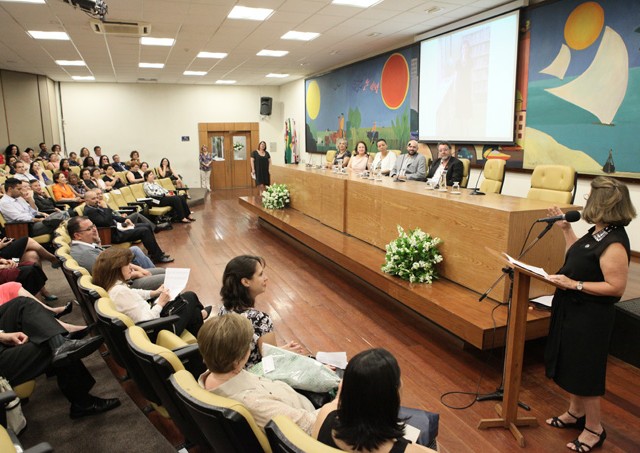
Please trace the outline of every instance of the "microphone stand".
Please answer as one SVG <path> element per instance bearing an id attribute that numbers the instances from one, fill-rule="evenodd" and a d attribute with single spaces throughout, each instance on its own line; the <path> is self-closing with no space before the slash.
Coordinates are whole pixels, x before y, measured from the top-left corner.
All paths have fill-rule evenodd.
<path id="1" fill-rule="evenodd" d="M 479 299 L 479 301 L 484 300 L 494 287 L 508 274 L 510 280 L 509 289 L 507 300 L 507 320 L 505 338 L 507 337 L 510 327 L 509 323 L 514 281 L 514 275 L 513 268 L 506 266 L 502 269 L 503 273 Z M 476 397 L 476 401 L 480 402 L 487 401 L 503 401 L 505 378 L 505 371 L 506 363 L 503 358 L 503 371 L 500 385 L 494 392 Z M 541 232 L 518 256 L 518 260 L 528 253 L 533 247 L 553 226 L 554 222 L 547 222 L 547 225 Z M 518 405 L 525 410 L 530 411 L 531 407 L 522 402 L 518 401 Z M 505 343 L 505 356 L 507 346 Z"/>
<path id="2" fill-rule="evenodd" d="M 479 191 L 478 185 L 480 178 L 480 176 L 482 176 L 484 169 L 484 167 L 479 174 L 474 188 L 473 188 L 471 193 L 469 194 L 472 195 L 485 195 L 485 193 Z M 493 287 L 490 288 L 490 289 L 491 290 Z"/>

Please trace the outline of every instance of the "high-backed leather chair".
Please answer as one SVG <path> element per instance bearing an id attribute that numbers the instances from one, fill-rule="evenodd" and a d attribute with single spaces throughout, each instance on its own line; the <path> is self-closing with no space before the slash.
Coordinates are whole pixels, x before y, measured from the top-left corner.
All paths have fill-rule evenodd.
<path id="1" fill-rule="evenodd" d="M 463 176 L 460 185 L 461 188 L 467 188 L 469 179 L 470 163 L 469 159 L 463 158 L 458 159 L 462 162 L 463 166 Z"/>
<path id="2" fill-rule="evenodd" d="M 337 152 L 336 150 L 328 150 L 325 155 L 325 162 L 327 166 L 331 167 L 333 164 L 334 159 Z"/>
<path id="3" fill-rule="evenodd" d="M 290 419 L 283 415 L 276 415 L 265 427 L 266 434 L 272 449 L 273 453 L 304 453 L 308 452 L 321 453 L 333 453 L 342 451 L 326 445 L 313 438 L 306 433 Z"/>
<path id="4" fill-rule="evenodd" d="M 202 388 L 188 371 L 182 370 L 173 374 L 170 378 L 170 382 L 179 399 L 194 420 L 206 439 L 211 449 L 222 452 L 268 453 L 272 451 L 266 436 L 259 428 L 250 412 L 240 403 L 234 400 L 216 395 Z"/>
<path id="5" fill-rule="evenodd" d="M 479 190 L 484 193 L 495 193 L 500 194 L 502 191 L 505 175 L 505 171 L 506 161 L 501 159 L 490 159 L 485 162 L 483 171 L 484 179 L 480 186 Z"/>
<path id="6" fill-rule="evenodd" d="M 157 403 L 161 404 L 189 442 L 204 446 L 209 445 L 183 404 L 182 405 L 168 380 L 173 373 L 185 369 L 195 376 L 202 374 L 206 369 L 197 344 L 188 345 L 181 338 L 166 330 L 159 331 L 155 344 L 151 341 L 144 330 L 138 326 L 130 326 L 126 332 L 126 338 L 130 349 L 135 359 L 160 399 Z"/>
<path id="7" fill-rule="evenodd" d="M 526 198 L 550 202 L 551 203 L 573 203 L 577 184 L 577 173 L 573 167 L 562 165 L 538 165 L 533 171 L 531 179 L 531 187 Z"/>

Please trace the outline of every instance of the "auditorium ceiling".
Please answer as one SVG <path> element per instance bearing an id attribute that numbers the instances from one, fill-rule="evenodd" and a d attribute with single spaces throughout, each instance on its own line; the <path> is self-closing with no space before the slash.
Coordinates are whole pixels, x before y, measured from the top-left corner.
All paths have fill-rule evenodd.
<path id="1" fill-rule="evenodd" d="M 42 5 L 0 0 L 0 69 L 45 75 L 55 81 L 68 82 L 78 78 L 93 78 L 96 82 L 196 84 L 214 84 L 219 81 L 234 81 L 238 85 L 280 85 L 411 43 L 417 35 L 477 14 L 508 2 L 504 0 L 384 0 L 367 9 L 333 4 L 331 0 L 119 0 L 108 0 L 107 26 L 128 34 L 97 34 L 91 17 L 61 0 L 47 0 Z M 231 19 L 227 17 L 235 5 L 272 9 L 273 13 L 264 21 Z M 165 46 L 142 45 L 136 31 L 146 27 L 149 37 L 174 39 L 173 45 Z M 27 31 L 54 31 L 67 33 L 69 40 L 35 40 Z M 289 31 L 314 32 L 320 35 L 311 41 L 283 40 L 282 36 Z M 262 49 L 288 51 L 284 57 L 256 56 Z M 199 58 L 199 52 L 226 53 L 226 58 Z M 81 66 L 62 66 L 55 61 L 75 62 Z M 141 68 L 140 63 L 150 63 L 163 68 Z M 281 77 L 265 77 L 269 74 L 286 75 Z M 120 29 L 118 22 L 126 23 Z"/>

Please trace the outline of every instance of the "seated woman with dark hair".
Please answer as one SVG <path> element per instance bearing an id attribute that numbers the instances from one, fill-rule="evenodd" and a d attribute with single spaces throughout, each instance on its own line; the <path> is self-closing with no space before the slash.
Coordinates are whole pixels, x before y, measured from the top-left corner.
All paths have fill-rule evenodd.
<path id="1" fill-rule="evenodd" d="M 106 187 L 106 191 L 110 191 L 114 189 L 119 189 L 125 186 L 122 182 L 120 178 L 116 175 L 116 171 L 113 166 L 109 165 L 105 165 L 103 168 L 105 175 L 101 178 L 104 182 Z"/>
<path id="2" fill-rule="evenodd" d="M 68 177 L 68 182 L 70 186 L 79 196 L 83 198 L 86 191 L 89 190 L 84 183 L 76 173 L 70 172 L 69 179 Z"/>
<path id="3" fill-rule="evenodd" d="M 277 346 L 275 333 L 273 329 L 273 324 L 268 314 L 255 309 L 255 298 L 266 290 L 267 276 L 263 273 L 266 263 L 261 256 L 242 255 L 231 259 L 225 268 L 222 279 L 222 287 L 220 291 L 223 304 L 219 312 L 220 316 L 233 312 L 241 314 L 250 320 L 253 328 L 253 335 L 250 353 L 246 366 L 249 367 L 259 363 L 262 358 L 261 346 L 265 343 Z M 295 342 L 291 341 L 280 348 L 303 354 L 305 349 Z"/>
<path id="4" fill-rule="evenodd" d="M 252 348 L 253 329 L 248 319 L 236 313 L 230 313 L 223 316 L 215 317 L 205 323 L 198 335 L 198 345 L 208 370 L 200 376 L 198 381 L 201 387 L 217 395 L 238 401 L 246 407 L 254 418 L 257 425 L 263 430 L 266 424 L 276 415 L 282 414 L 288 417 L 309 434 L 318 414 L 310 401 L 287 384 L 279 381 L 275 381 L 249 373 L 244 369 Z"/>
<path id="5" fill-rule="evenodd" d="M 377 452 L 381 453 L 418 452 L 434 451 L 421 445 L 414 445 L 405 438 L 405 422 L 421 430 L 421 437 L 417 439 L 419 444 L 428 445 L 437 437 L 437 415 L 433 414 L 429 417 L 426 412 L 400 407 L 400 392 L 401 386 L 400 369 L 394 356 L 385 349 L 369 349 L 358 354 L 349 361 L 340 385 L 338 398 L 321 409 L 313 429 L 313 436 L 323 443 L 344 451 Z"/>
<path id="6" fill-rule="evenodd" d="M 96 166 L 95 160 L 92 156 L 88 156 L 84 158 L 83 163 L 83 168 L 91 168 Z"/>
<path id="7" fill-rule="evenodd" d="M 53 176 L 54 183 L 52 187 L 53 194 L 56 202 L 69 204 L 72 209 L 82 202 L 82 198 L 67 182 L 65 175 L 60 172 L 56 172 Z"/>
<path id="8" fill-rule="evenodd" d="M 126 174 L 126 177 L 128 181 L 128 184 L 135 184 L 144 182 L 144 174 L 140 170 L 140 163 L 136 160 L 131 160 L 128 165 L 130 169 Z"/>
<path id="9" fill-rule="evenodd" d="M 86 167 L 81 170 L 80 176 L 82 180 L 82 181 L 87 188 L 87 190 L 92 190 L 98 188 L 91 176 L 91 173 L 93 168 L 91 167 Z"/>
<path id="10" fill-rule="evenodd" d="M 126 282 L 131 279 L 133 254 L 130 249 L 112 247 L 102 252 L 98 257 L 93 267 L 93 283 L 105 289 L 114 303 L 117 310 L 127 315 L 136 323 L 175 314 L 181 319 L 175 324 L 175 333 L 180 335 L 185 329 L 195 336 L 210 313 L 211 306 L 204 308 L 195 293 L 188 291 L 183 293 L 179 296 L 186 305 L 178 311 L 173 313 L 168 313 L 164 308 L 171 300 L 168 290 L 162 286 L 154 291 L 130 288 Z M 153 305 L 149 304 L 148 300 L 155 298 Z"/>
<path id="11" fill-rule="evenodd" d="M 144 191 L 146 195 L 159 201 L 159 206 L 171 206 L 172 210 L 171 213 L 175 222 L 189 223 L 196 220 L 192 215 L 187 203 L 184 197 L 172 194 L 166 189 L 155 182 L 155 175 L 153 171 L 149 170 L 144 173 L 145 184 L 144 182 Z"/>

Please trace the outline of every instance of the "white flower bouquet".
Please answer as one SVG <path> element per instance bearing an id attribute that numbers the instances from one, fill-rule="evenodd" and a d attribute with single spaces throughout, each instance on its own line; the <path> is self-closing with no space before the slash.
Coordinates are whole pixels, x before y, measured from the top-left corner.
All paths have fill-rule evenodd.
<path id="1" fill-rule="evenodd" d="M 444 259 L 436 247 L 442 242 L 440 238 L 432 237 L 418 228 L 405 232 L 403 228 L 398 225 L 398 238 L 386 245 L 385 263 L 381 268 L 383 272 L 397 276 L 412 283 L 431 283 L 438 278 L 438 274 L 436 265 Z"/>
<path id="2" fill-rule="evenodd" d="M 286 207 L 290 202 L 290 192 L 285 184 L 272 184 L 265 189 L 262 194 L 262 204 L 264 208 L 271 209 L 282 209 Z"/>

